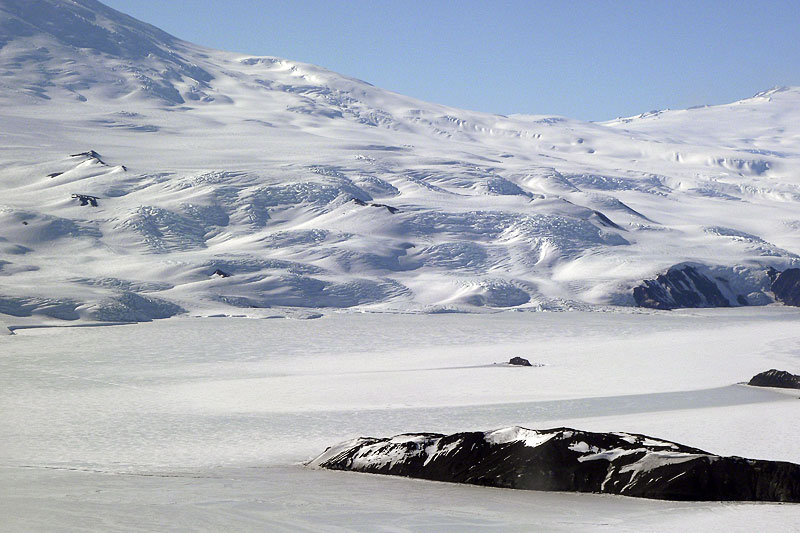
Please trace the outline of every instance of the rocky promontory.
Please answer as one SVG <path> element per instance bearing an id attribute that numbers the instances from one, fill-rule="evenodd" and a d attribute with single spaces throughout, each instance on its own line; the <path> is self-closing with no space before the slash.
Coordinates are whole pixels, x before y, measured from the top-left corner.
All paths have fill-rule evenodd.
<path id="1" fill-rule="evenodd" d="M 788 372 L 775 369 L 771 369 L 756 375 L 748 382 L 748 385 L 763 387 L 774 387 L 781 388 L 800 389 L 800 375 L 795 375 Z"/>
<path id="2" fill-rule="evenodd" d="M 404 434 L 389 438 L 358 438 L 332 447 L 310 462 L 310 466 L 338 470 L 345 470 L 514 489 L 605 493 L 657 499 L 693 501 L 761 501 L 800 502 L 800 465 L 784 462 L 718 456 L 695 448 L 642 435 L 625 433 L 595 433 L 566 428 L 533 430 L 517 426 L 486 432 L 467 432 L 448 435 L 429 433 Z"/>

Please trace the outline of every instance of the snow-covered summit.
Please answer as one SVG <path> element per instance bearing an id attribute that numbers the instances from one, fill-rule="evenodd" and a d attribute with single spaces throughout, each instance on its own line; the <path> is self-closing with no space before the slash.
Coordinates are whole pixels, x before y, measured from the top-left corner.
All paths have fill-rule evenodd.
<path id="1" fill-rule="evenodd" d="M 432 311 L 487 308 L 558 308 L 600 304 L 632 304 L 632 287 L 674 265 L 689 262 L 726 281 L 727 292 L 751 304 L 771 302 L 765 268 L 783 269 L 797 264 L 800 251 L 800 89 L 773 90 L 733 104 L 663 112 L 598 124 L 551 116 L 503 116 L 461 110 L 408 98 L 318 67 L 284 59 L 219 52 L 185 42 L 91 0 L 0 0 L 0 99 L 3 142 L 0 148 L 0 313 L 112 320 L 136 320 L 188 311 L 201 314 L 269 314 L 268 307 L 349 307 L 411 311 Z M 96 197 L 97 206 L 82 202 L 81 197 Z"/>
<path id="2" fill-rule="evenodd" d="M 103 85 L 105 96 L 118 97 L 139 90 L 172 103 L 184 103 L 179 90 L 180 85 L 195 87 L 205 86 L 213 77 L 190 60 L 191 52 L 183 42 L 156 28 L 109 8 L 94 0 L 37 0 L 4 0 L 0 5 L 0 46 L 3 52 L 3 66 L 8 69 L 4 93 L 9 96 L 20 91 L 41 98 L 68 95 L 83 101 L 81 91 Z M 19 86 L 20 78 L 24 78 L 24 86 Z"/>

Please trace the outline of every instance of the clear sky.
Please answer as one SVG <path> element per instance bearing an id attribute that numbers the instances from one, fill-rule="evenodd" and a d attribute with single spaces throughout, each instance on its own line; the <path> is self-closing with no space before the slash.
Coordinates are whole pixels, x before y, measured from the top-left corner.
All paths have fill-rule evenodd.
<path id="1" fill-rule="evenodd" d="M 110 6 L 156 26 L 180 38 L 209 47 L 258 55 L 270 55 L 316 64 L 403 94 L 457 107 L 503 114 L 520 113 L 555 114 L 588 120 L 604 120 L 651 110 L 732 102 L 777 85 L 800 85 L 800 0 L 698 0 L 608 1 L 396 0 L 100 0 Z"/>

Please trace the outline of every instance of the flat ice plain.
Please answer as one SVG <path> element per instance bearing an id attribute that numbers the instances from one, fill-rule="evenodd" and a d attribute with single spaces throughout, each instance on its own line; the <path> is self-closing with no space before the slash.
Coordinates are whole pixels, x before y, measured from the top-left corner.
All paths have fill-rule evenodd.
<path id="1" fill-rule="evenodd" d="M 485 430 L 516 424 L 534 428 L 569 426 L 587 430 L 640 432 L 722 454 L 800 462 L 798 392 L 753 388 L 740 383 L 768 367 L 800 371 L 800 310 L 777 306 L 754 308 L 653 312 L 585 312 L 412 315 L 335 313 L 313 320 L 282 319 L 178 318 L 127 326 L 21 329 L 13 336 L 0 336 L 0 517 L 3 531 L 235 530 L 284 531 L 781 531 L 800 530 L 800 505 L 654 501 L 605 495 L 516 491 L 310 469 L 301 464 L 341 440 L 363 435 L 385 436 L 403 432 Z M 545 365 L 536 369 L 494 366 L 516 354 Z"/>

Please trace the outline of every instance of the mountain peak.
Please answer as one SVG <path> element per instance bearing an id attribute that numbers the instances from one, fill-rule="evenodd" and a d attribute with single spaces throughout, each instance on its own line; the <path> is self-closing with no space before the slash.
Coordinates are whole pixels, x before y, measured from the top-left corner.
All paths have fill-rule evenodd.
<path id="1" fill-rule="evenodd" d="M 95 0 L 38 0 L 34 2 L 27 0 L 1 0 L 0 7 L 3 19 L 0 23 L 0 48 L 15 38 L 33 37 L 38 34 L 48 35 L 66 45 L 124 58 L 141 59 L 151 54 L 164 55 L 164 47 L 177 44 L 178 40 L 164 31 L 108 7 Z"/>
<path id="2" fill-rule="evenodd" d="M 137 20 L 93 0 L 0 0 L 0 62 L 11 71 L 26 69 L 25 59 L 35 59 L 39 66 L 46 65 L 46 69 L 29 69 L 28 84 L 40 88 L 32 90 L 32 95 L 46 96 L 46 87 L 53 86 L 74 90 L 74 87 L 88 87 L 98 82 L 97 73 L 104 64 L 119 68 L 122 75 L 118 74 L 116 82 L 131 92 L 134 86 L 144 87 L 147 92 L 173 103 L 185 102 L 173 82 L 186 78 L 202 83 L 210 81 L 213 76 L 186 58 L 186 43 L 153 26 Z M 89 71 L 76 71 L 76 67 L 65 68 L 62 58 L 73 54 L 75 49 L 83 56 Z"/>

